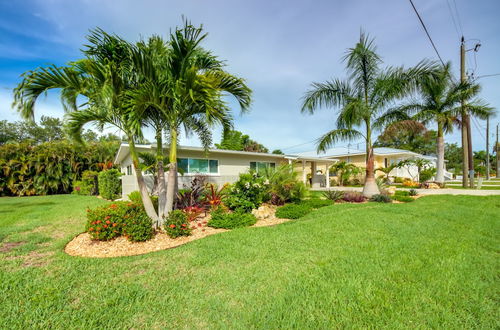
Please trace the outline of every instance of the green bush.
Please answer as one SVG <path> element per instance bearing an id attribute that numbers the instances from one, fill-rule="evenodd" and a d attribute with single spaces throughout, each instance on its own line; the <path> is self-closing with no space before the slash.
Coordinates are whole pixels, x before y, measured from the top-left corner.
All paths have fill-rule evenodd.
<path id="1" fill-rule="evenodd" d="M 317 199 L 318 198 L 314 199 L 304 200 L 296 204 L 304 205 L 308 206 L 314 209 L 320 208 L 322 207 L 329 206 L 333 205 L 333 202 L 331 200 L 327 200 Z"/>
<path id="2" fill-rule="evenodd" d="M 72 184 L 73 188 L 72 194 L 81 195 L 90 195 L 90 187 L 84 184 L 84 182 L 80 180 L 76 181 L 72 181 L 74 182 Z"/>
<path id="3" fill-rule="evenodd" d="M 109 200 L 113 200 L 119 197 L 121 193 L 121 182 L 120 177 L 122 174 L 116 169 L 109 169 L 111 170 L 106 170 L 99 173 L 98 178 L 98 186 L 99 194 L 105 199 Z"/>
<path id="4" fill-rule="evenodd" d="M 208 222 L 208 226 L 214 228 L 218 228 L 231 229 L 250 226 L 256 223 L 257 221 L 256 217 L 250 213 L 245 213 L 238 211 L 233 213 L 229 213 L 225 212 L 222 208 L 218 208 L 211 212 L 211 218 Z"/>
<path id="5" fill-rule="evenodd" d="M 302 204 L 289 204 L 278 208 L 275 215 L 279 218 L 290 219 L 297 219 L 311 212 L 313 208 L 311 206 Z"/>
<path id="6" fill-rule="evenodd" d="M 394 183 L 398 183 L 402 184 L 404 182 L 404 178 L 400 177 L 395 177 L 394 179 Z"/>
<path id="7" fill-rule="evenodd" d="M 436 168 L 426 168 L 422 170 L 421 170 L 419 174 L 419 182 L 422 183 L 430 180 L 436 173 Z"/>
<path id="8" fill-rule="evenodd" d="M 191 235 L 191 228 L 189 227 L 189 223 L 186 215 L 183 211 L 179 210 L 175 210 L 170 212 L 165 222 L 164 229 L 168 236 L 172 238 L 176 238 L 182 236 L 187 236 Z"/>
<path id="9" fill-rule="evenodd" d="M 372 196 L 370 200 L 374 202 L 385 203 L 392 203 L 392 199 L 388 195 L 382 194 L 376 194 Z"/>
<path id="10" fill-rule="evenodd" d="M 117 202 L 87 210 L 87 219 L 86 230 L 94 240 L 102 240 L 107 241 L 123 235 L 127 236 L 130 241 L 143 241 L 153 238 L 154 232 L 151 220 L 144 211 L 143 207 L 139 204 L 124 202 Z"/>
<path id="11" fill-rule="evenodd" d="M 154 236 L 154 230 L 152 224 L 152 220 L 150 219 L 142 208 L 137 207 L 132 210 L 127 215 L 128 219 L 126 222 L 126 226 L 124 226 L 124 233 L 130 241 L 135 242 L 141 242 L 149 240 Z"/>
<path id="12" fill-rule="evenodd" d="M 339 190 L 327 190 L 322 192 L 322 195 L 329 200 L 336 202 L 342 199 L 344 195 L 344 192 Z"/>
<path id="13" fill-rule="evenodd" d="M 410 189 L 409 192 L 409 196 L 417 196 L 418 194 L 417 190 L 414 189 Z"/>
<path id="14" fill-rule="evenodd" d="M 396 190 L 395 194 L 393 195 L 398 196 L 409 196 L 410 194 L 410 192 L 406 190 Z"/>
<path id="15" fill-rule="evenodd" d="M 262 203 L 267 190 L 264 178 L 256 173 L 244 173 L 239 175 L 239 180 L 234 183 L 229 189 L 227 196 L 224 200 L 224 204 L 228 206 L 232 210 L 238 210 L 244 212 L 249 212 L 253 209 L 258 208 Z"/>

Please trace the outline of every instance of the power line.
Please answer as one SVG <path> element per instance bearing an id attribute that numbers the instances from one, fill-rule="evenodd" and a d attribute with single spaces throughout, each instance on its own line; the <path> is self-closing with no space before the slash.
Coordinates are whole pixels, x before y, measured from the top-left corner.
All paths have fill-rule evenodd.
<path id="1" fill-rule="evenodd" d="M 460 39 L 460 33 L 458 29 L 457 24 L 455 20 L 455 18 L 451 6 L 449 2 L 449 0 L 446 0 L 447 5 L 452 19 L 452 21 L 458 36 Z"/>
<path id="2" fill-rule="evenodd" d="M 456 0 L 453 0 L 456 13 L 457 17 L 457 19 L 460 29 L 462 36 L 463 34 L 463 28 L 462 26 L 460 17 L 456 2 Z"/>
<path id="3" fill-rule="evenodd" d="M 445 64 L 440 55 L 428 31 L 426 26 L 421 17 L 414 4 L 412 0 L 409 0 L 425 32 L 437 55 L 439 59 L 443 65 L 444 66 Z"/>
<path id="4" fill-rule="evenodd" d="M 473 122 L 475 125 L 477 129 L 484 141 L 486 141 L 485 136 L 483 134 L 481 128 L 480 130 L 480 125 L 478 123 L 476 118 L 472 116 L 470 116 L 473 120 Z"/>

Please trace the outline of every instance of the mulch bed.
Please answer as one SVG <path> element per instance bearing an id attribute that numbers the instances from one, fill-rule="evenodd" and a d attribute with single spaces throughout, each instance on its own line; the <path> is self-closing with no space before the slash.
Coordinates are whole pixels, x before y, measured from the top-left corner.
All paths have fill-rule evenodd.
<path id="1" fill-rule="evenodd" d="M 83 233 L 77 236 L 67 244 L 64 251 L 71 256 L 75 256 L 95 258 L 102 258 L 128 256 L 139 255 L 148 253 L 172 248 L 212 235 L 228 231 L 227 229 L 217 229 L 206 226 L 207 219 L 206 217 L 193 222 L 194 228 L 190 236 L 184 236 L 173 239 L 163 232 L 158 232 L 151 240 L 144 242 L 130 242 L 126 237 L 119 237 L 110 241 L 93 241 L 88 233 Z M 273 215 L 265 218 L 258 218 L 257 222 L 253 227 L 271 226 L 288 221 L 288 219 L 279 219 Z"/>

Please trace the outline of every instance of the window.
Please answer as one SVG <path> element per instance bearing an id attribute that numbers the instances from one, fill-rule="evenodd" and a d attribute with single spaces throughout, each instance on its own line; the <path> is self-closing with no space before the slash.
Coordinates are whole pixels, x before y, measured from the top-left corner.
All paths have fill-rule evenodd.
<path id="1" fill-rule="evenodd" d="M 128 175 L 132 175 L 132 165 L 128 165 L 126 168 L 126 174 Z"/>
<path id="2" fill-rule="evenodd" d="M 191 158 L 178 158 L 177 164 L 180 171 L 184 173 L 190 173 L 213 174 L 219 174 L 218 167 L 218 160 L 201 159 Z"/>
<path id="3" fill-rule="evenodd" d="M 257 172 L 262 172 L 266 170 L 268 168 L 275 169 L 276 166 L 274 162 L 250 162 L 250 169 Z"/>

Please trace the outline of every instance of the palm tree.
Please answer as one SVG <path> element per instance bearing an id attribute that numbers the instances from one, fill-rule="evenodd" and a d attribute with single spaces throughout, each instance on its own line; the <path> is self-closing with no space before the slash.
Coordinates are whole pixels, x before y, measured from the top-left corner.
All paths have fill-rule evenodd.
<path id="1" fill-rule="evenodd" d="M 135 146 L 135 140 L 142 137 L 142 129 L 143 123 L 131 107 L 127 107 L 125 95 L 136 83 L 135 75 L 131 71 L 130 44 L 116 36 L 110 35 L 99 29 L 95 29 L 87 38 L 89 43 L 84 51 L 85 58 L 63 67 L 50 66 L 25 73 L 22 81 L 14 90 L 14 105 L 23 118 L 32 120 L 34 116 L 34 106 L 39 96 L 51 89 L 60 89 L 63 106 L 68 113 L 68 126 L 70 134 L 77 140 L 81 142 L 81 132 L 84 125 L 88 123 L 93 123 L 102 128 L 106 125 L 116 126 L 126 134 L 135 171 L 145 210 L 155 223 L 158 217 L 152 203 L 139 166 L 139 160 Z M 82 97 L 87 101 L 77 106 L 77 99 Z"/>
<path id="2" fill-rule="evenodd" d="M 416 67 L 406 70 L 402 67 L 390 67 L 384 70 L 380 66 L 382 61 L 376 50 L 373 40 L 369 38 L 361 31 L 360 39 L 354 48 L 349 49 L 343 59 L 346 63 L 346 67 L 348 74 L 348 80 L 333 79 L 324 83 L 313 83 L 311 88 L 303 97 L 302 112 L 314 113 L 316 109 L 324 106 L 340 108 L 336 122 L 336 128 L 330 131 L 319 138 L 317 148 L 318 152 L 324 151 L 338 141 L 345 141 L 362 138 L 366 143 L 366 175 L 363 194 L 368 197 L 379 193 L 374 174 L 374 156 L 372 142 L 373 131 L 380 128 L 376 123 L 379 115 L 395 100 L 408 94 L 415 85 L 418 77 L 427 73 L 431 64 L 425 61 L 420 62 Z M 364 132 L 358 129 L 364 126 Z"/>
<path id="3" fill-rule="evenodd" d="M 129 93 L 129 102 L 156 131 L 159 186 L 159 195 L 167 198 L 159 198 L 160 219 L 172 210 L 177 182 L 177 148 L 181 127 L 187 135 L 196 134 L 207 151 L 212 142 L 211 131 L 214 125 L 221 125 L 227 130 L 233 125 L 230 109 L 224 101 L 223 95 L 233 95 L 239 103 L 243 112 L 249 109 L 251 101 L 251 92 L 242 79 L 233 76 L 223 70 L 224 66 L 214 55 L 200 47 L 200 43 L 206 36 L 201 27 L 196 28 L 186 21 L 182 29 L 177 28 L 170 36 L 169 45 L 157 37 L 151 38 L 148 43 L 139 44 L 134 59 L 134 64 L 145 78 L 136 89 Z M 163 170 L 163 153 L 162 132 L 168 136 L 169 168 L 166 191 L 161 187 L 165 180 L 160 177 Z"/>
<path id="4" fill-rule="evenodd" d="M 413 120 L 427 125 L 433 122 L 437 127 L 437 149 L 436 182 L 440 183 L 444 183 L 444 135 L 451 132 L 455 124 L 460 124 L 459 119 L 461 109 L 459 106 L 461 100 L 469 101 L 476 96 L 480 90 L 480 86 L 476 84 L 454 82 L 451 72 L 451 64 L 449 63 L 436 69 L 431 75 L 423 76 L 419 82 L 417 91 L 419 96 L 417 100 L 412 100 L 389 111 L 381 117 L 380 122 L 390 122 L 396 120 Z M 484 119 L 492 114 L 492 109 L 479 100 L 473 100 L 467 104 L 468 110 L 471 115 Z"/>
<path id="5" fill-rule="evenodd" d="M 339 161 L 341 162 L 337 162 L 330 167 L 328 170 L 337 174 L 339 186 L 343 186 L 344 182 L 344 181 L 349 180 L 350 176 L 355 176 L 361 174 L 362 170 L 362 169 L 358 167 L 354 164 L 345 162 L 346 161 Z"/>

